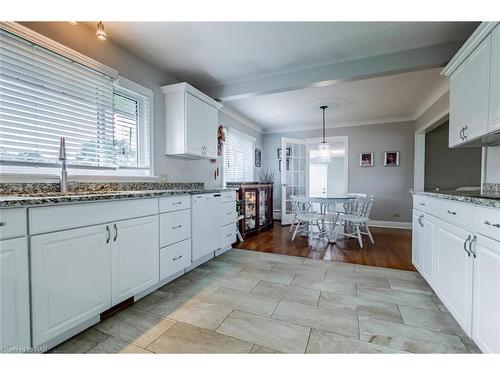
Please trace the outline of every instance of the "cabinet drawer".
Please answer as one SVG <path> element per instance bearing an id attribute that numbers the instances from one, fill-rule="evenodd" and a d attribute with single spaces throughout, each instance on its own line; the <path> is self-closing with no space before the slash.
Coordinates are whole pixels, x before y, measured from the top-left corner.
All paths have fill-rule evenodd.
<path id="1" fill-rule="evenodd" d="M 413 208 L 420 211 L 428 213 L 432 213 L 435 206 L 436 200 L 436 199 L 431 197 L 415 194 L 413 196 Z"/>
<path id="2" fill-rule="evenodd" d="M 166 246 L 186 239 L 191 237 L 191 210 L 185 210 L 181 211 L 178 211 L 160 214 L 160 247 Z"/>
<path id="3" fill-rule="evenodd" d="M 436 201 L 433 213 L 444 221 L 454 224 L 467 228 L 472 228 L 473 220 L 473 212 L 474 206 L 470 204 L 466 203 L 460 203 L 445 199 L 440 199 Z"/>
<path id="4" fill-rule="evenodd" d="M 235 223 L 236 221 L 236 208 L 235 203 L 236 202 L 232 201 L 230 202 L 222 203 L 221 206 L 221 226 L 227 225 L 231 223 Z"/>
<path id="5" fill-rule="evenodd" d="M 14 209 L 4 209 L 0 210 L 0 240 L 11 238 L 24 236 L 27 234 L 27 230 L 26 209 L 22 208 L 18 208 Z"/>
<path id="6" fill-rule="evenodd" d="M 221 249 L 223 249 L 227 247 L 232 245 L 236 240 L 236 229 L 235 224 L 234 222 L 230 224 L 222 227 L 221 230 Z"/>
<path id="7" fill-rule="evenodd" d="M 178 211 L 188 209 L 191 207 L 190 199 L 190 195 L 185 195 L 181 196 L 165 197 L 160 198 L 159 205 L 159 209 L 160 213 L 167 212 Z"/>
<path id="8" fill-rule="evenodd" d="M 225 191 L 221 192 L 221 202 L 225 203 L 226 202 L 235 202 L 236 198 L 236 191 Z"/>
<path id="9" fill-rule="evenodd" d="M 474 207 L 473 222 L 474 220 L 473 227 L 475 231 L 487 237 L 500 241 L 500 209 L 496 209 L 479 207 Z"/>
<path id="10" fill-rule="evenodd" d="M 124 220 L 132 218 L 158 214 L 158 201 L 156 197 L 151 199 L 124 200 L 113 202 L 88 202 L 77 204 L 43 207 L 30 208 L 28 212 L 30 221 L 30 234 L 32 235 L 82 227 Z"/>
<path id="11" fill-rule="evenodd" d="M 166 247 L 160 249 L 160 280 L 163 280 L 168 277 L 182 270 L 187 267 L 191 264 L 191 238 L 186 240 L 182 241 Z"/>

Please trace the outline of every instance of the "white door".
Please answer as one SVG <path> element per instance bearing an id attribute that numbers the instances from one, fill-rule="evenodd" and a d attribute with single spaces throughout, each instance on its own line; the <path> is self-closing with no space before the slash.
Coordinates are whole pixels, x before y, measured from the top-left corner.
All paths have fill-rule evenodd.
<path id="1" fill-rule="evenodd" d="M 417 210 L 413 210 L 412 219 L 412 263 L 419 272 L 422 273 L 421 261 L 422 255 L 421 257 L 423 245 L 422 242 L 423 224 L 422 220 L 424 216 L 424 214 Z"/>
<path id="2" fill-rule="evenodd" d="M 436 293 L 457 321 L 468 335 L 471 335 L 472 311 L 473 259 L 469 254 L 467 246 L 468 244 L 467 239 L 473 236 L 471 233 L 454 225 L 438 220 L 436 249 L 438 249 L 436 259 L 436 285 L 435 289 Z"/>
<path id="3" fill-rule="evenodd" d="M 143 291 L 159 282 L 159 250 L 158 215 L 126 220 L 111 224 L 112 228 L 112 237 L 111 242 L 112 306 Z"/>
<path id="4" fill-rule="evenodd" d="M 204 119 L 205 115 L 205 103 L 193 95 L 186 92 L 185 94 L 186 98 L 185 109 L 187 138 L 186 138 L 188 154 L 199 156 L 203 156 L 204 150 L 204 137 L 206 134 Z"/>
<path id="5" fill-rule="evenodd" d="M 8 352 L 10 347 L 21 348 L 30 348 L 30 321 L 29 290 L 29 273 L 27 237 L 15 239 L 0 241 L 0 347 L 0 351 Z"/>
<path id="6" fill-rule="evenodd" d="M 192 262 L 217 250 L 221 247 L 221 225 L 220 214 L 221 210 L 220 203 L 221 199 L 220 194 L 202 194 L 193 196 L 192 201 Z"/>
<path id="7" fill-rule="evenodd" d="M 496 130 L 500 129 L 500 68 L 499 70 L 500 62 L 500 26 L 497 26 L 492 33 L 491 49 L 490 84 L 489 121 L 488 131 Z"/>
<path id="8" fill-rule="evenodd" d="M 33 345 L 41 345 L 63 333 L 75 327 L 111 307 L 110 244 L 110 234 L 106 229 L 107 225 L 98 225 L 89 227 L 35 236 L 31 236 L 31 282 L 32 304 L 32 323 Z"/>
<path id="9" fill-rule="evenodd" d="M 315 197 L 326 197 L 328 189 L 328 164 L 310 164 L 309 173 L 309 195 Z"/>
<path id="10" fill-rule="evenodd" d="M 489 96 L 490 86 L 490 70 L 491 48 L 491 36 L 489 36 L 473 51 L 466 61 L 466 78 L 465 101 L 466 121 L 465 125 L 464 136 L 469 140 L 476 138 L 487 133 L 488 123 Z"/>
<path id="11" fill-rule="evenodd" d="M 293 220 L 292 206 L 290 197 L 291 195 L 304 196 L 308 193 L 307 185 L 308 183 L 308 153 L 306 140 L 289 138 L 282 138 L 281 181 L 282 186 L 281 193 L 281 225 L 291 224 Z"/>
<path id="12" fill-rule="evenodd" d="M 435 274 L 434 270 L 435 256 L 435 247 L 436 219 L 429 215 L 424 215 L 423 219 L 421 220 L 423 225 L 422 231 L 421 242 L 421 274 L 431 286 L 435 286 L 434 278 Z"/>
<path id="13" fill-rule="evenodd" d="M 474 297 L 473 310 L 473 314 L 472 337 L 481 350 L 486 353 L 500 353 L 500 295 L 499 291 L 500 281 L 500 242 L 478 235 L 473 248 L 476 254 L 474 261 L 474 282 L 473 293 Z"/>

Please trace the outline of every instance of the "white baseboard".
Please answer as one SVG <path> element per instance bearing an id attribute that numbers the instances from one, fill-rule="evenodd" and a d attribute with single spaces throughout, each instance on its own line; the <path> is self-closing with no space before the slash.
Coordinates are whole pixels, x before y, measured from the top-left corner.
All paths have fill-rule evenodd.
<path id="1" fill-rule="evenodd" d="M 381 227 L 385 228 L 404 229 L 411 229 L 411 222 L 403 222 L 389 221 L 385 221 L 371 220 L 368 225 L 371 227 Z"/>

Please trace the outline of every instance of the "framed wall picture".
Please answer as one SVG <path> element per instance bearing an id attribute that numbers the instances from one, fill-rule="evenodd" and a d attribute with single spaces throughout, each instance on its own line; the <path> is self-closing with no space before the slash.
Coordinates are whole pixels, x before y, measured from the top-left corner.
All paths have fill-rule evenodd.
<path id="1" fill-rule="evenodd" d="M 399 166 L 400 164 L 400 152 L 396 151 L 386 151 L 384 154 L 384 166 Z"/>
<path id="2" fill-rule="evenodd" d="M 360 166 L 363 167 L 373 167 L 374 165 L 374 153 L 372 152 L 364 152 L 360 154 Z"/>
<path id="3" fill-rule="evenodd" d="M 282 159 L 282 150 L 283 149 L 279 148 L 277 150 L 277 159 L 280 160 Z M 291 148 L 289 147 L 287 147 L 286 152 L 286 157 L 291 156 Z"/>
<path id="4" fill-rule="evenodd" d="M 255 166 L 257 167 L 261 167 L 261 150 L 258 148 L 256 148 L 255 151 Z"/>

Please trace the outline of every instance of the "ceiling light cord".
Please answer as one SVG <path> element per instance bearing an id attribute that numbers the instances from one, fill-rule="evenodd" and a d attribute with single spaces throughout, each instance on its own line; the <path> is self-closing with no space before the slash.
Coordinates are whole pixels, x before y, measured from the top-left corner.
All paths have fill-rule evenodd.
<path id="1" fill-rule="evenodd" d="M 321 106 L 320 108 L 322 109 L 323 125 L 323 129 L 322 134 L 323 132 L 323 138 L 322 143 L 327 143 L 326 140 L 326 135 L 325 118 L 325 113 L 327 106 Z"/>

